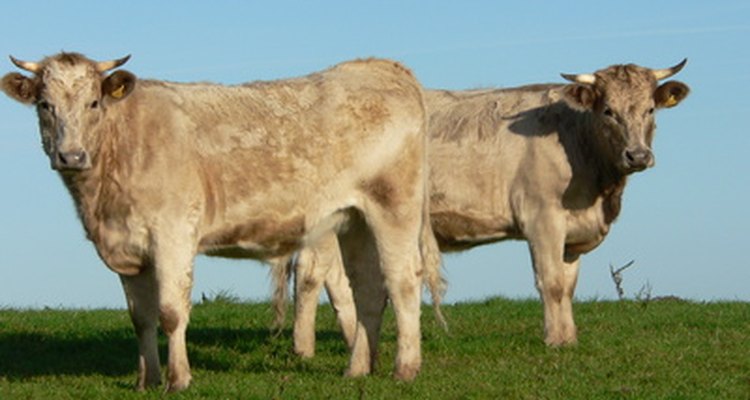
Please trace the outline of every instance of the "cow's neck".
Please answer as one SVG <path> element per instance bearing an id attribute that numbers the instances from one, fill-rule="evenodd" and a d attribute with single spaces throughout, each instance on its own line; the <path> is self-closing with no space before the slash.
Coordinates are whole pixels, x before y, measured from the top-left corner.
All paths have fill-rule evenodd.
<path id="1" fill-rule="evenodd" d="M 621 202 L 626 182 L 626 176 L 623 175 L 615 180 L 604 180 L 599 183 L 599 188 L 602 198 L 602 210 L 604 214 L 604 219 L 605 223 L 610 224 L 617 218 L 621 210 Z"/>
<path id="2" fill-rule="evenodd" d="M 602 210 L 605 223 L 610 224 L 617 218 L 621 210 L 621 201 L 627 179 L 626 175 L 622 173 L 616 165 L 611 154 L 599 141 L 606 137 L 601 130 L 606 129 L 593 121 L 591 115 L 587 115 L 589 130 L 585 132 L 582 140 L 584 159 L 587 164 L 586 168 L 593 172 L 595 176 L 595 194 L 597 198 L 601 198 Z"/>
<path id="3" fill-rule="evenodd" d="M 115 177 L 118 171 L 114 163 L 114 146 L 111 140 L 103 142 L 100 146 L 98 154 L 92 158 L 92 167 L 88 170 L 77 172 L 72 174 L 62 173 L 61 176 L 75 203 L 79 216 L 82 221 L 88 237 L 93 242 L 97 243 L 101 231 L 100 227 L 103 222 L 117 214 L 116 208 L 121 199 Z"/>

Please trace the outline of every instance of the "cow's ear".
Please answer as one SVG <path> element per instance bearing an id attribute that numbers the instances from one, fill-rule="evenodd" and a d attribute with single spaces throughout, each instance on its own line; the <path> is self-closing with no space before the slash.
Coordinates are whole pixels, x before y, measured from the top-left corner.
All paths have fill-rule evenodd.
<path id="1" fill-rule="evenodd" d="M 586 84 L 569 84 L 563 89 L 564 99 L 566 103 L 574 109 L 582 111 L 592 111 L 597 98 L 595 89 L 591 86 Z"/>
<path id="2" fill-rule="evenodd" d="M 677 105 L 685 98 L 686 98 L 690 91 L 689 87 L 684 83 L 677 81 L 668 81 L 659 86 L 654 93 L 654 97 L 655 103 L 658 108 L 669 108 Z"/>
<path id="3" fill-rule="evenodd" d="M 102 94 L 107 98 L 117 101 L 121 100 L 128 96 L 135 87 L 137 79 L 135 75 L 125 70 L 118 70 L 107 76 L 102 83 Z"/>
<path id="4" fill-rule="evenodd" d="M 24 104 L 31 104 L 35 102 L 38 96 L 37 83 L 36 81 L 19 73 L 14 72 L 6 74 L 2 79 L 1 84 L 2 91 L 4 92 L 10 97 Z"/>

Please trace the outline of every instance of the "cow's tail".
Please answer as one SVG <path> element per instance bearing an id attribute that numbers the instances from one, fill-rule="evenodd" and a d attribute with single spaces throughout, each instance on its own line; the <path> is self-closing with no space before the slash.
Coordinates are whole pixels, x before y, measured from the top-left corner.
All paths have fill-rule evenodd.
<path id="1" fill-rule="evenodd" d="M 449 328 L 443 315 L 441 307 L 442 299 L 447 287 L 447 283 L 442 274 L 442 269 L 441 254 L 434 233 L 432 229 L 429 209 L 430 207 L 430 171 L 428 159 L 429 145 L 429 131 L 428 127 L 429 121 L 426 104 L 425 93 L 421 90 L 422 109 L 424 113 L 422 132 L 424 150 L 422 159 L 424 171 L 423 188 L 422 224 L 420 235 L 420 250 L 424 267 L 423 283 L 429 291 L 432 298 L 433 309 L 436 320 L 446 332 Z"/>
<path id="2" fill-rule="evenodd" d="M 420 249 L 424 265 L 424 283 L 430 293 L 435 317 L 444 330 L 448 331 L 448 326 L 441 309 L 442 298 L 445 292 L 447 284 L 442 274 L 442 265 L 440 252 L 435 238 L 430 225 L 429 218 L 423 224 L 420 241 L 421 243 Z"/>
<path id="3" fill-rule="evenodd" d="M 285 322 L 286 316 L 288 293 L 289 282 L 291 275 L 291 271 L 294 265 L 294 257 L 290 256 L 277 258 L 271 261 L 271 273 L 274 290 L 272 298 L 272 305 L 275 316 L 271 328 L 277 335 L 281 333 Z"/>
<path id="4" fill-rule="evenodd" d="M 429 291 L 431 296 L 435 318 L 445 331 L 449 329 L 441 308 L 442 298 L 446 290 L 447 284 L 442 274 L 442 268 L 441 255 L 433 230 L 432 232 L 429 208 L 429 179 L 425 178 L 425 197 L 423 205 L 423 212 L 422 225 L 420 235 L 420 250 L 422 258 L 424 270 L 424 283 Z"/>

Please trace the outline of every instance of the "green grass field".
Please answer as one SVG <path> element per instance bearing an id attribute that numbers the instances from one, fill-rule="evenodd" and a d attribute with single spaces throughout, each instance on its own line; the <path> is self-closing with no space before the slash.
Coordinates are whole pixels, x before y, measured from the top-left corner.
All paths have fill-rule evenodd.
<path id="1" fill-rule="evenodd" d="M 542 310 L 538 301 L 492 299 L 485 302 L 461 304 L 444 307 L 451 331 L 446 334 L 436 323 L 428 306 L 423 309 L 423 371 L 414 383 L 407 384 L 390 379 L 395 349 L 395 326 L 390 308 L 384 325 L 379 369 L 373 376 L 350 380 L 341 376 L 349 358 L 329 306 L 320 306 L 317 355 L 311 360 L 298 360 L 291 352 L 292 343 L 289 328 L 275 338 L 266 327 L 273 318 L 268 304 L 240 304 L 220 300 L 194 306 L 188 337 L 188 348 L 194 379 L 191 388 L 170 398 L 285 399 L 329 398 L 350 399 L 750 399 L 750 303 L 696 303 L 673 300 L 658 301 L 580 302 L 575 307 L 579 333 L 579 346 L 552 350 L 542 343 Z M 127 313 L 121 310 L 48 310 L 32 311 L 0 310 L 0 399 L 139 399 L 164 397 L 161 389 L 139 394 L 131 388 L 135 381 L 137 346 Z M 167 358 L 162 337 L 162 364 Z"/>

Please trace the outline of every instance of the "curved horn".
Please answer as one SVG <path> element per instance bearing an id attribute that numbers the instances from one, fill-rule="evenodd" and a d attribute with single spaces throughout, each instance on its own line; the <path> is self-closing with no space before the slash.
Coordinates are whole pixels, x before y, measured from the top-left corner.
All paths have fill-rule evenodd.
<path id="1" fill-rule="evenodd" d="M 670 77 L 674 75 L 680 71 L 685 65 L 687 61 L 687 57 L 681 62 L 674 66 L 669 68 L 656 70 L 652 70 L 652 72 L 657 81 L 665 79 Z"/>
<path id="2" fill-rule="evenodd" d="M 35 73 L 39 72 L 41 70 L 41 66 L 38 63 L 30 62 L 19 60 L 15 58 L 11 55 L 12 56 L 9 56 L 12 63 L 16 65 L 19 68 L 30 72 Z"/>
<path id="3" fill-rule="evenodd" d="M 596 76 L 593 74 L 580 74 L 576 75 L 570 74 L 561 74 L 562 77 L 567 80 L 572 82 L 584 84 L 594 84 L 596 80 Z"/>
<path id="4" fill-rule="evenodd" d="M 104 72 L 118 67 L 122 65 L 128 61 L 131 56 L 131 54 L 119 59 L 108 61 L 100 62 L 96 64 L 96 70 L 99 72 Z"/>

